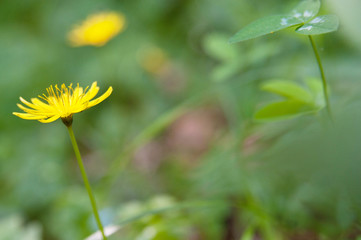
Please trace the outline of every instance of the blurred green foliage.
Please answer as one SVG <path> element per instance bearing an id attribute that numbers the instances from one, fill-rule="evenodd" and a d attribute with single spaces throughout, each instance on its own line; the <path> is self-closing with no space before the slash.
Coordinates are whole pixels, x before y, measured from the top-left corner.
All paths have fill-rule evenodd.
<path id="1" fill-rule="evenodd" d="M 255 120 L 262 121 L 271 121 L 282 120 L 295 117 L 306 114 L 317 114 L 325 105 L 325 99 L 324 97 L 321 79 L 315 78 L 306 78 L 307 89 L 299 85 L 289 81 L 276 79 L 268 81 L 261 85 L 261 89 L 278 95 L 286 100 L 270 103 L 258 110 L 255 114 Z"/>
<path id="2" fill-rule="evenodd" d="M 324 1 L 319 14 L 337 14 L 340 18 L 340 31 L 316 37 L 330 86 L 335 123 L 324 122 L 323 109 L 317 116 L 307 115 L 281 122 L 256 123 L 252 117 L 261 107 L 280 97 L 260 90 L 269 79 L 288 79 L 296 85 L 304 85 L 303 79 L 320 77 L 307 37 L 286 30 L 230 46 L 227 40 L 241 28 L 259 18 L 292 9 L 299 1 L 192 0 L 98 1 L 34 1 L 3 0 L 0 4 L 0 104 L 0 240 L 21 239 L 72 240 L 85 239 L 97 230 L 65 127 L 59 121 L 48 124 L 22 120 L 12 115 L 20 96 L 29 99 L 43 93 L 50 84 L 77 83 L 86 86 L 97 80 L 102 90 L 112 85 L 115 91 L 104 103 L 74 116 L 74 129 L 105 225 L 120 225 L 112 239 L 243 239 L 277 240 L 282 239 L 357 239 L 360 234 L 361 200 L 360 176 L 361 72 L 359 14 L 359 0 Z M 70 28 L 90 14 L 105 10 L 121 11 L 127 19 L 127 29 L 101 48 L 90 47 L 72 48 L 67 44 L 66 35 Z"/>

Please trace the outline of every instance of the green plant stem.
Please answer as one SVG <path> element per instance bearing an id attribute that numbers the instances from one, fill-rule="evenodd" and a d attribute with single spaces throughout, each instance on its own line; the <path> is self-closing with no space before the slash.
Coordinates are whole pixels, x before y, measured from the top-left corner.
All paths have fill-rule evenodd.
<path id="1" fill-rule="evenodd" d="M 81 173 L 86 189 L 88 193 L 92 208 L 98 227 L 101 232 L 102 236 L 104 240 L 107 240 L 106 235 L 105 237 L 104 231 L 99 215 L 96 204 L 95 199 L 92 192 L 83 163 L 81 157 L 80 153 L 74 134 L 73 130 L 71 125 L 67 126 L 70 137 L 72 144 Z"/>
<path id="2" fill-rule="evenodd" d="M 326 106 L 328 114 L 332 121 L 332 113 L 329 100 L 327 83 L 320 57 L 315 43 L 311 35 L 308 35 L 308 36 L 314 52 L 318 65 L 321 76 L 323 87 L 323 91 L 326 104 Z"/>

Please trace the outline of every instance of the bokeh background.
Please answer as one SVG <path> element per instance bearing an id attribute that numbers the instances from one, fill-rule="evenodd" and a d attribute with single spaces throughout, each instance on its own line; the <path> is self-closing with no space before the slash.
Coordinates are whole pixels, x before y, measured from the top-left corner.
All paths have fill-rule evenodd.
<path id="1" fill-rule="evenodd" d="M 66 129 L 60 120 L 49 124 L 23 120 L 12 115 L 21 96 L 27 99 L 40 95 L 50 84 L 75 83 L 86 86 L 97 80 L 102 92 L 112 85 L 114 89 L 113 94 L 101 104 L 75 116 L 73 126 L 105 225 L 118 225 L 121 229 L 110 239 L 149 240 L 214 240 L 270 240 L 289 239 L 294 240 L 361 239 L 361 126 L 361 18 L 359 0 L 322 0 L 321 14 L 336 13 L 340 19 L 340 31 L 315 37 L 331 87 L 331 101 L 335 120 L 333 126 L 317 116 L 305 116 L 285 121 L 259 123 L 253 120 L 253 113 L 265 103 L 275 99 L 274 95 L 260 91 L 259 85 L 266 80 L 277 78 L 303 83 L 303 78 L 319 76 L 313 53 L 306 37 L 287 30 L 230 46 L 227 40 L 243 26 L 263 16 L 286 12 L 294 7 L 299 1 L 193 0 L 145 0 L 141 1 L 91 0 L 66 1 L 2 0 L 0 4 L 0 212 L 0 240 L 77 240 L 86 238 L 97 230 Z M 126 17 L 126 29 L 103 47 L 70 47 L 65 37 L 72 27 L 94 13 L 111 10 L 121 13 Z"/>

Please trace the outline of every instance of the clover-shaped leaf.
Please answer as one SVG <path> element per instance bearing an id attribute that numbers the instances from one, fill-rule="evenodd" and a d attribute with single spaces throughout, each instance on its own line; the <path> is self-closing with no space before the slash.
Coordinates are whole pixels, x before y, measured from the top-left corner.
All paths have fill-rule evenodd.
<path id="1" fill-rule="evenodd" d="M 305 0 L 301 2 L 292 10 L 291 15 L 299 19 L 303 22 L 305 22 L 314 17 L 319 12 L 320 6 L 320 1 L 318 0 Z"/>
<path id="2" fill-rule="evenodd" d="M 273 33 L 280 30 L 291 27 L 297 27 L 296 30 L 297 33 L 308 35 L 313 35 L 326 33 L 336 31 L 338 27 L 338 18 L 333 15 L 326 15 L 314 18 L 319 11 L 320 7 L 320 0 L 304 0 L 293 9 L 289 14 L 281 15 L 275 15 L 262 18 L 253 22 L 242 29 L 229 39 L 229 43 L 234 43 L 251 39 L 268 34 Z"/>
<path id="3" fill-rule="evenodd" d="M 338 18 L 336 15 L 322 15 L 324 16 L 319 16 L 311 20 L 311 21 L 296 29 L 296 32 L 301 34 L 308 35 L 316 35 L 336 31 L 338 28 L 339 23 Z"/>
<path id="4" fill-rule="evenodd" d="M 297 25 L 302 23 L 303 21 L 290 15 L 274 15 L 272 16 L 264 17 L 248 25 L 235 34 L 229 41 L 229 43 L 234 43 L 251 39 L 268 34 L 293 26 Z"/>

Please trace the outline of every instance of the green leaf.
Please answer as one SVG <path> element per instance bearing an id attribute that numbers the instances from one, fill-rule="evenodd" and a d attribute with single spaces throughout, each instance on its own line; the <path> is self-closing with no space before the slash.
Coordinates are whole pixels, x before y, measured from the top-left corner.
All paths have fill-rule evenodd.
<path id="1" fill-rule="evenodd" d="M 292 26 L 294 26 L 303 22 L 303 20 L 294 17 L 290 15 L 274 15 L 272 16 L 268 16 L 255 21 L 245 27 L 238 32 L 232 37 L 230 38 L 229 43 L 234 43 L 251 39 L 278 31 L 286 28 Z"/>
<path id="2" fill-rule="evenodd" d="M 254 239 L 254 235 L 255 233 L 254 228 L 252 225 L 250 226 L 244 231 L 240 240 L 250 240 Z"/>
<path id="3" fill-rule="evenodd" d="M 292 82 L 283 80 L 272 80 L 263 84 L 261 87 L 262 90 L 277 94 L 292 100 L 297 100 L 304 103 L 312 104 L 313 102 L 313 96 L 307 90 L 296 84 Z"/>
<path id="4" fill-rule="evenodd" d="M 254 116 L 255 120 L 262 121 L 268 121 L 283 120 L 293 118 L 300 115 L 309 114 L 314 112 L 318 110 L 309 105 L 299 101 L 293 100 L 286 100 L 288 101 L 277 102 L 271 103 L 265 106 L 256 112 Z"/>
<path id="5" fill-rule="evenodd" d="M 292 10 L 291 15 L 297 19 L 302 20 L 300 21 L 305 22 L 310 19 L 314 17 L 319 12 L 320 6 L 320 1 L 318 0 L 304 0 L 299 4 Z"/>
<path id="6" fill-rule="evenodd" d="M 309 22 L 298 28 L 296 30 L 297 33 L 308 35 L 315 35 L 327 33 L 335 31 L 338 29 L 339 23 L 338 17 L 335 15 L 324 15 L 315 18 Z"/>
<path id="7" fill-rule="evenodd" d="M 203 47 L 206 53 L 212 57 L 218 60 L 225 61 L 229 61 L 234 59 L 237 58 L 238 54 L 237 53 L 238 49 L 237 49 L 233 46 L 228 44 L 228 39 L 226 35 L 219 33 L 211 33 L 205 37 L 203 43 Z"/>
<path id="8" fill-rule="evenodd" d="M 211 77 L 214 82 L 221 82 L 226 80 L 235 75 L 242 67 L 236 62 L 232 63 L 227 63 L 220 66 L 214 69 L 211 74 Z"/>
<path id="9" fill-rule="evenodd" d="M 317 14 L 320 8 L 320 0 L 304 0 L 292 10 L 291 14 L 281 15 L 275 15 L 262 18 L 253 22 L 242 29 L 229 39 L 229 43 L 234 43 L 251 39 L 268 34 L 293 26 L 303 23 L 312 18 Z"/>

